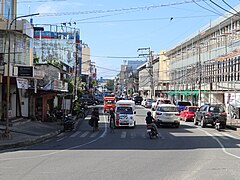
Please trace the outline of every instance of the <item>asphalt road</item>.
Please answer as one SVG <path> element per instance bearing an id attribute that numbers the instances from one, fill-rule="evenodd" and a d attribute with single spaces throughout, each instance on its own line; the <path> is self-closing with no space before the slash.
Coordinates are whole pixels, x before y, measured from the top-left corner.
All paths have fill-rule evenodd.
<path id="1" fill-rule="evenodd" d="M 127 180 L 136 179 L 140 180 L 147 179 L 155 180 L 168 179 L 175 179 L 180 180 L 191 179 L 216 179 L 218 180 L 239 179 L 240 175 L 240 136 L 231 130 L 225 130 L 220 132 L 210 127 L 204 129 L 195 125 L 191 122 L 181 122 L 180 128 L 164 127 L 159 129 L 160 135 L 160 139 L 149 139 L 146 130 L 144 119 L 148 109 L 138 106 L 136 115 L 137 125 L 135 128 L 125 128 L 115 129 L 113 133 L 109 131 L 107 119 L 106 115 L 101 115 L 100 128 L 99 132 L 93 133 L 86 120 L 80 123 L 76 130 L 72 132 L 66 132 L 47 142 L 10 152 L 0 153 L 0 179 L 23 180 L 29 179 L 34 180 L 54 179 L 61 180 L 70 179 L 96 180 L 100 179 L 105 180 L 116 179 Z"/>

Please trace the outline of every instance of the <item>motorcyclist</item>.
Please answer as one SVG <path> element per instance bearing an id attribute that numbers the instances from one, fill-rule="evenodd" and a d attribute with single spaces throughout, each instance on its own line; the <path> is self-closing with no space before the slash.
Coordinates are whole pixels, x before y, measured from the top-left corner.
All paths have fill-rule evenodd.
<path id="1" fill-rule="evenodd" d="M 147 125 L 151 125 L 155 130 L 157 134 L 157 137 L 159 133 L 156 125 L 154 122 L 155 122 L 155 119 L 153 117 L 151 112 L 149 110 L 147 113 L 146 119 L 145 117 L 146 123 Z"/>

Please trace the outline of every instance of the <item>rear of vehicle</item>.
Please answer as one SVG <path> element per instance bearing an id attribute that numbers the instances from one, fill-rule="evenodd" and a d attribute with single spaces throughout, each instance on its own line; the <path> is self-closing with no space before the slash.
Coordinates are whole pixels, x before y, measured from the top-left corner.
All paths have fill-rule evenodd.
<path id="1" fill-rule="evenodd" d="M 155 117 L 153 117 L 157 120 L 157 124 L 158 126 L 170 124 L 171 125 L 178 128 L 180 125 L 179 114 L 178 110 L 175 105 L 165 104 L 161 104 L 163 105 L 158 105 L 156 109 Z"/>
<path id="2" fill-rule="evenodd" d="M 190 120 L 193 121 L 195 114 L 196 110 L 197 112 L 198 107 L 196 106 L 186 106 L 183 111 L 180 112 L 180 118 L 185 121 L 186 121 Z"/>
<path id="3" fill-rule="evenodd" d="M 116 127 L 134 127 L 135 125 L 134 114 L 134 110 L 132 106 L 122 105 L 117 106 L 119 105 L 116 106 L 116 112 L 115 110 L 116 114 L 115 123 Z"/>
<path id="4" fill-rule="evenodd" d="M 191 106 L 191 103 L 187 101 L 177 101 L 176 106 L 178 110 L 178 112 L 180 112 L 187 106 Z"/>
<path id="5" fill-rule="evenodd" d="M 226 125 L 226 123 L 227 115 L 223 106 L 217 105 L 210 105 L 207 112 L 205 112 L 204 119 L 204 123 L 206 124 L 210 124 L 214 125 L 216 120 L 217 120 Z"/>
<path id="6" fill-rule="evenodd" d="M 114 110 L 115 110 L 115 97 L 104 97 L 104 112 L 108 112 L 111 108 Z"/>
<path id="7" fill-rule="evenodd" d="M 133 100 L 135 103 L 136 104 L 142 105 L 141 104 L 143 100 L 144 99 L 140 96 L 135 96 L 133 99 Z"/>
<path id="8" fill-rule="evenodd" d="M 152 107 L 152 103 L 155 102 L 157 102 L 152 99 L 147 99 L 145 105 L 146 108 L 151 108 Z"/>

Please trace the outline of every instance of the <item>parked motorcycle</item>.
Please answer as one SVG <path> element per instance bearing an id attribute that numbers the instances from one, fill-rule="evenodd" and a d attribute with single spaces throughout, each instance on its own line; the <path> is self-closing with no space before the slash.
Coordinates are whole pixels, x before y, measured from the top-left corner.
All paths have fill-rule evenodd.
<path id="1" fill-rule="evenodd" d="M 219 131 L 222 129 L 225 129 L 226 125 L 226 122 L 225 121 L 221 121 L 217 118 L 215 121 L 215 129 Z"/>
<path id="2" fill-rule="evenodd" d="M 158 138 L 158 134 L 157 131 L 153 125 L 149 124 L 147 126 L 147 132 L 149 135 L 150 139 L 154 138 Z"/>
<path id="3" fill-rule="evenodd" d="M 63 131 L 70 130 L 71 132 L 74 128 L 75 120 L 73 116 L 65 116 L 63 124 Z"/>

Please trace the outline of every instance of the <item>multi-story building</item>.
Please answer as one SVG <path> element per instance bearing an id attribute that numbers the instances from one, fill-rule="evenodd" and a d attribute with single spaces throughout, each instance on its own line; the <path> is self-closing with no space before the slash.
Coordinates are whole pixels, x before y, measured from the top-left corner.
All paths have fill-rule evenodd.
<path id="1" fill-rule="evenodd" d="M 2 0 L 0 3 L 0 90 L 1 88 L 0 97 L 0 117 L 3 122 L 6 118 L 10 119 L 22 116 L 28 117 L 29 113 L 28 108 L 29 104 L 29 97 L 27 92 L 29 79 L 35 78 L 34 77 L 32 62 L 32 47 L 33 29 L 31 24 L 27 20 L 23 19 L 19 20 L 16 16 L 16 1 L 12 1 Z"/>
<path id="2" fill-rule="evenodd" d="M 170 73 L 170 84 L 168 93 L 176 99 L 183 99 L 190 100 L 195 104 L 199 105 L 206 102 L 211 103 L 227 103 L 231 97 L 231 94 L 239 93 L 240 87 L 240 47 L 239 49 L 240 41 L 240 17 L 237 15 L 232 15 L 236 13 L 232 9 L 231 14 L 227 13 L 215 20 L 211 22 L 197 32 L 193 34 L 166 52 L 168 57 Z M 233 9 L 240 11 L 240 5 Z"/>
<path id="3" fill-rule="evenodd" d="M 37 93 L 32 93 L 32 111 L 31 115 L 34 116 L 39 115 L 42 120 L 47 120 L 47 114 L 57 108 L 65 109 L 70 111 L 71 99 L 73 100 L 76 99 L 79 79 L 78 73 L 79 69 L 79 59 L 81 59 L 81 53 L 79 35 L 79 31 L 75 28 L 64 26 L 60 26 L 46 25 L 39 27 L 34 26 L 34 60 L 35 68 L 44 72 L 45 72 L 45 76 L 41 79 L 37 80 Z M 74 83 L 72 97 L 73 98 L 69 99 L 63 97 L 66 92 L 68 92 L 68 82 L 72 82 L 73 85 Z M 68 104 L 68 106 L 63 106 L 63 104 Z"/>

